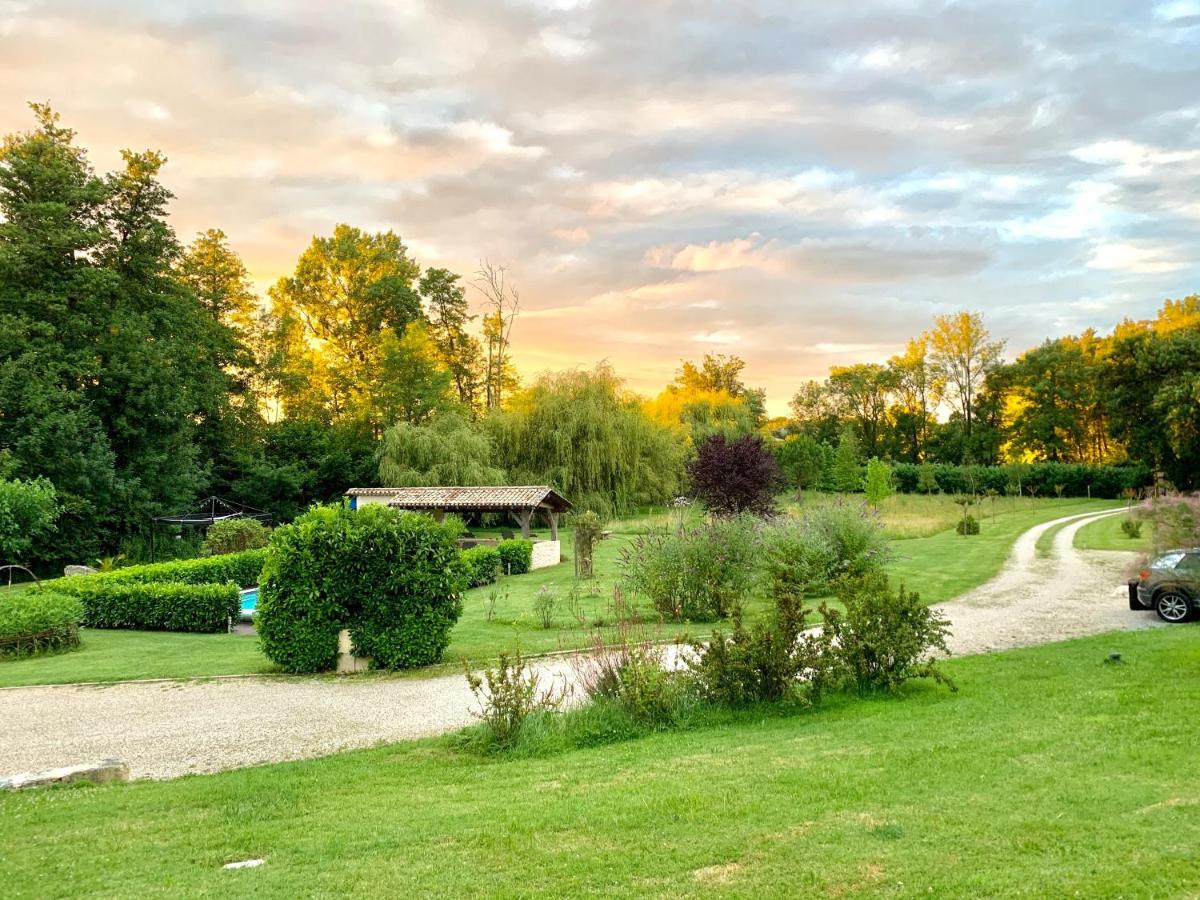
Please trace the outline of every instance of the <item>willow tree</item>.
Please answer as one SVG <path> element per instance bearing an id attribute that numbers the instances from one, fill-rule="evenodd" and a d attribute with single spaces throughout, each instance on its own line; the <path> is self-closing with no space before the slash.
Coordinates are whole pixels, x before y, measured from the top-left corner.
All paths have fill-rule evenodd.
<path id="1" fill-rule="evenodd" d="M 645 412 L 639 397 L 628 391 L 606 363 L 591 371 L 569 371 L 544 375 L 532 386 L 514 396 L 505 411 L 493 413 L 486 421 L 496 445 L 499 458 L 509 473 L 511 482 L 548 483 L 563 493 L 579 508 L 610 515 L 644 504 L 663 503 L 679 493 L 686 447 L 679 430 L 654 422 Z"/>
<path id="2" fill-rule="evenodd" d="M 488 485 L 505 484 L 505 472 L 495 465 L 495 451 L 491 440 L 479 425 L 459 415 L 449 413 L 436 416 L 429 424 L 419 425 L 402 422 L 386 430 L 379 451 L 379 471 L 381 483 L 393 487 L 450 485 Z"/>

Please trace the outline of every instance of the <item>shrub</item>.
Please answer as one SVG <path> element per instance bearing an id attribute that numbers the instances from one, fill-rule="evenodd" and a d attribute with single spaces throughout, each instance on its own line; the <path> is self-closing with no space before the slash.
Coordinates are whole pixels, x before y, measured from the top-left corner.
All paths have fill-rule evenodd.
<path id="1" fill-rule="evenodd" d="M 476 714 L 487 730 L 489 749 L 502 750 L 510 748 L 514 743 L 527 719 L 537 711 L 557 709 L 563 698 L 562 693 L 542 690 L 539 675 L 531 668 L 518 651 L 513 657 L 500 653 L 496 668 L 485 670 L 480 676 L 467 669 L 466 677 L 469 686 L 480 706 Z"/>
<path id="2" fill-rule="evenodd" d="M 94 628 L 152 630 L 210 633 L 225 631 L 230 621 L 240 615 L 240 600 L 238 587 L 235 583 L 215 584 L 193 584 L 169 582 L 155 582 L 145 583 L 96 575 L 67 578 L 55 583 L 59 590 L 77 597 L 83 605 L 83 625 Z"/>
<path id="3" fill-rule="evenodd" d="M 497 580 L 501 570 L 502 562 L 499 550 L 493 546 L 478 546 L 462 551 L 461 557 L 466 573 L 468 587 L 474 588 L 493 583 Z"/>
<path id="4" fill-rule="evenodd" d="M 1122 519 L 1120 526 L 1122 531 L 1127 538 L 1132 539 L 1140 538 L 1142 531 L 1142 522 L 1133 518 L 1126 517 Z"/>
<path id="5" fill-rule="evenodd" d="M 913 490 L 927 494 L 931 494 L 939 489 L 934 467 L 929 462 L 924 462 L 916 467 L 915 478 L 913 482 Z M 900 470 L 894 470 L 893 475 L 899 482 L 900 479 Z"/>
<path id="6" fill-rule="evenodd" d="M 89 577 L 93 580 L 151 583 L 170 582 L 188 584 L 216 584 L 231 582 L 243 587 L 257 585 L 268 553 L 265 549 L 255 549 L 241 552 L 195 559 L 173 561 L 121 568 L 109 573 Z"/>
<path id="7" fill-rule="evenodd" d="M 627 587 L 649 598 L 661 617 L 678 620 L 711 621 L 726 616 L 749 590 L 755 577 L 755 558 L 759 547 L 758 530 L 754 519 L 737 517 L 678 531 L 658 531 L 639 536 L 622 550 L 622 575 Z"/>
<path id="8" fill-rule="evenodd" d="M 271 530 L 254 518 L 236 518 L 215 522 L 208 529 L 201 551 L 204 556 L 213 556 L 263 548 L 267 546 Z"/>
<path id="9" fill-rule="evenodd" d="M 919 595 L 903 590 L 892 592 L 885 575 L 877 573 L 863 578 L 844 581 L 839 587 L 838 596 L 846 608 L 844 613 L 822 605 L 821 611 L 825 619 L 824 634 L 835 648 L 833 676 L 862 692 L 881 690 L 894 691 L 911 678 L 931 678 L 956 690 L 955 685 L 936 667 L 935 651 L 947 652 L 948 621 L 920 603 Z"/>
<path id="10" fill-rule="evenodd" d="M 785 598 L 818 595 L 826 591 L 837 579 L 862 576 L 882 569 L 890 557 L 890 549 L 878 519 L 863 505 L 840 501 L 816 508 L 799 520 L 786 520 L 773 524 L 764 534 L 763 568 L 770 593 L 777 601 Z"/>
<path id="11" fill-rule="evenodd" d="M 775 455 L 781 472 L 788 485 L 803 490 L 816 487 L 821 483 L 832 463 L 832 451 L 827 445 L 808 435 L 791 435 L 775 448 Z"/>
<path id="12" fill-rule="evenodd" d="M 1200 496 L 1171 495 L 1149 500 L 1142 504 L 1138 514 L 1151 524 L 1151 539 L 1154 552 L 1160 553 L 1170 549 L 1200 544 Z"/>
<path id="13" fill-rule="evenodd" d="M 730 440 L 721 434 L 714 434 L 697 446 L 696 456 L 688 468 L 692 492 L 710 511 L 719 516 L 734 516 L 746 513 L 765 515 L 773 509 L 775 492 L 781 484 L 780 471 L 774 457 L 757 436 L 749 435 Z"/>
<path id="14" fill-rule="evenodd" d="M 554 613 L 556 605 L 556 599 L 553 589 L 548 585 L 543 585 L 539 589 L 532 603 L 535 616 L 540 626 L 547 630 L 552 628 L 554 624 Z"/>
<path id="15" fill-rule="evenodd" d="M 82 604 L 77 597 L 44 590 L 30 590 L 19 594 L 7 596 L 0 603 L 0 656 L 28 656 L 70 650 L 79 646 L 79 628 L 83 614 Z"/>
<path id="16" fill-rule="evenodd" d="M 511 539 L 499 542 L 497 547 L 500 557 L 502 570 L 505 574 L 514 575 L 524 574 L 529 572 L 532 561 L 532 541 L 524 539 Z"/>
<path id="17" fill-rule="evenodd" d="M 693 644 L 694 656 L 687 660 L 689 670 L 701 695 L 709 701 L 730 706 L 790 699 L 816 699 L 826 682 L 826 673 L 830 668 L 830 638 L 823 632 L 816 634 L 804 634 L 807 611 L 798 597 L 778 599 L 773 617 L 769 622 L 756 624 L 752 630 L 745 627 L 740 607 L 733 612 L 731 634 L 715 631 L 708 642 Z"/>
<path id="18" fill-rule="evenodd" d="M 256 623 L 264 653 L 288 672 L 314 672 L 335 667 L 338 631 L 349 628 L 355 654 L 371 657 L 374 667 L 403 668 L 436 663 L 448 644 L 450 631 L 461 612 L 465 573 L 456 541 L 461 525 L 452 521 L 437 523 L 430 516 L 371 505 L 355 511 L 336 505 L 315 508 L 273 532 L 262 576 Z"/>
<path id="19" fill-rule="evenodd" d="M 980 532 L 980 522 L 972 515 L 966 512 L 963 517 L 957 523 L 955 529 L 957 534 L 966 536 L 973 535 L 978 535 Z"/>

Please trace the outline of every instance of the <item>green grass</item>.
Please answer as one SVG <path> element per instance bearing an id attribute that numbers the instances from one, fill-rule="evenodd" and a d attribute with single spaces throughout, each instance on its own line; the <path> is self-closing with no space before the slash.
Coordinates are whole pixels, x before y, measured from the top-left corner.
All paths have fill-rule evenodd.
<path id="1" fill-rule="evenodd" d="M 0 855 L 0 873 L 6 896 L 475 896 L 990 896 L 1195 896 L 1200 889 L 1195 837 L 1200 831 L 1200 782 L 1196 777 L 1194 722 L 1200 714 L 1198 626 L 1108 635 L 1034 649 L 955 660 L 946 667 L 962 688 L 957 695 L 919 684 L 899 698 L 837 699 L 817 711 L 787 716 L 760 709 L 729 717 L 725 724 L 527 761 L 479 758 L 453 751 L 448 740 L 401 744 L 309 761 L 168 781 L 0 795 L 7 853 Z M 261 868 L 227 871 L 224 862 L 264 858 Z M 1113 649 L 1123 653 L 1124 663 L 1105 662 Z"/>
<path id="2" fill-rule="evenodd" d="M 1150 552 L 1152 543 L 1152 523 L 1144 522 L 1142 536 L 1131 540 L 1121 529 L 1121 523 L 1126 519 L 1125 515 L 1116 515 L 1090 523 L 1079 530 L 1075 535 L 1074 546 L 1079 549 L 1112 551 L 1116 550 L 1132 552 Z"/>
<path id="3" fill-rule="evenodd" d="M 1116 501 L 1001 498 L 995 505 L 980 508 L 982 534 L 964 538 L 951 530 L 961 510 L 950 497 L 901 495 L 889 498 L 881 505 L 880 516 L 898 557 L 891 572 L 929 603 L 945 601 L 986 581 L 998 572 L 1018 535 L 1035 524 L 1060 516 L 1110 508 Z M 0 685 L 124 680 L 138 678 L 180 678 L 265 671 L 270 667 L 252 638 L 222 635 L 187 635 L 145 632 L 85 631 L 84 647 L 70 654 L 0 663 Z M 589 646 L 594 631 L 573 618 L 567 598 L 576 582 L 571 561 L 466 592 L 463 615 L 452 633 L 445 665 L 429 671 L 444 672 L 463 659 L 481 663 L 518 647 L 528 654 Z M 612 537 L 596 544 L 594 580 L 579 583 L 578 609 L 588 622 L 613 621 L 612 598 L 619 577 L 621 549 L 638 534 L 672 521 L 672 514 L 661 510 L 614 522 Z M 556 597 L 554 628 L 542 629 L 534 614 L 533 601 L 544 587 Z M 754 596 L 745 604 L 751 620 L 770 607 L 765 596 Z M 810 493 L 802 505 L 787 504 L 793 514 L 834 499 Z M 659 636 L 677 639 L 689 630 L 683 625 L 665 625 Z M 560 533 L 565 554 L 573 553 L 571 531 Z M 708 634 L 712 624 L 690 625 L 691 634 Z M 489 595 L 497 594 L 492 618 L 488 620 Z M 925 535 L 900 539 L 904 535 Z"/>
<path id="4" fill-rule="evenodd" d="M 82 629 L 82 645 L 78 650 L 46 656 L 0 661 L 0 687 L 40 684 L 163 678 L 182 678 L 265 672 L 274 668 L 259 650 L 257 639 L 251 636 L 222 634 L 195 634 L 137 631 Z"/>

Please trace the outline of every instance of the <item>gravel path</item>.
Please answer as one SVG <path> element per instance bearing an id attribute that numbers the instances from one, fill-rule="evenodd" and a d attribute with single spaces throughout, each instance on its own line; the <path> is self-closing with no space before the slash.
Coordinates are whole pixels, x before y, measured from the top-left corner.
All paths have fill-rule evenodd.
<path id="1" fill-rule="evenodd" d="M 462 675 L 429 678 L 411 677 L 356 679 L 238 678 L 206 681 L 129 683 L 106 686 L 44 686 L 0 690 L 0 776 L 112 757 L 126 762 L 133 778 L 164 778 L 323 755 L 343 750 L 446 732 L 472 722 L 473 699 Z M 1009 560 L 997 578 L 940 608 L 952 621 L 954 654 L 976 653 L 1049 641 L 1120 628 L 1149 627 L 1158 621 L 1152 614 L 1129 612 L 1123 599 L 1122 569 L 1129 555 L 1076 551 L 1071 544 L 1076 530 L 1097 515 L 1088 514 L 1039 525 L 1019 537 Z M 1035 547 L 1039 535 L 1063 521 L 1071 521 L 1056 537 L 1052 557 L 1037 559 Z M 541 665 L 546 684 L 568 678 L 570 664 L 558 658 Z"/>
<path id="2" fill-rule="evenodd" d="M 1120 512 L 1069 516 L 1036 526 L 1019 537 L 1006 564 L 996 578 L 961 596 L 937 607 L 951 622 L 952 638 L 947 642 L 953 655 L 964 655 L 1044 643 L 1114 630 L 1153 627 L 1162 624 L 1155 615 L 1128 609 L 1125 570 L 1132 556 L 1124 552 L 1082 551 L 1072 546 L 1076 532 L 1091 521 Z M 1050 556 L 1037 557 L 1036 541 L 1046 532 L 1063 523 L 1068 523 L 1054 536 Z"/>

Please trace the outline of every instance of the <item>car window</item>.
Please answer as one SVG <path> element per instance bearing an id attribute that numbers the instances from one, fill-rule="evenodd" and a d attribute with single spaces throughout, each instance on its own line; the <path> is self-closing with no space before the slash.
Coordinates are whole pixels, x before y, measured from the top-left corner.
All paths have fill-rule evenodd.
<path id="1" fill-rule="evenodd" d="M 1151 569 L 1164 570 L 1169 570 L 1175 568 L 1185 554 L 1183 552 L 1167 553 L 1150 563 Z"/>
<path id="2" fill-rule="evenodd" d="M 1176 565 L 1176 570 L 1191 573 L 1200 573 L 1200 553 L 1188 553 L 1183 555 L 1182 559 Z"/>

